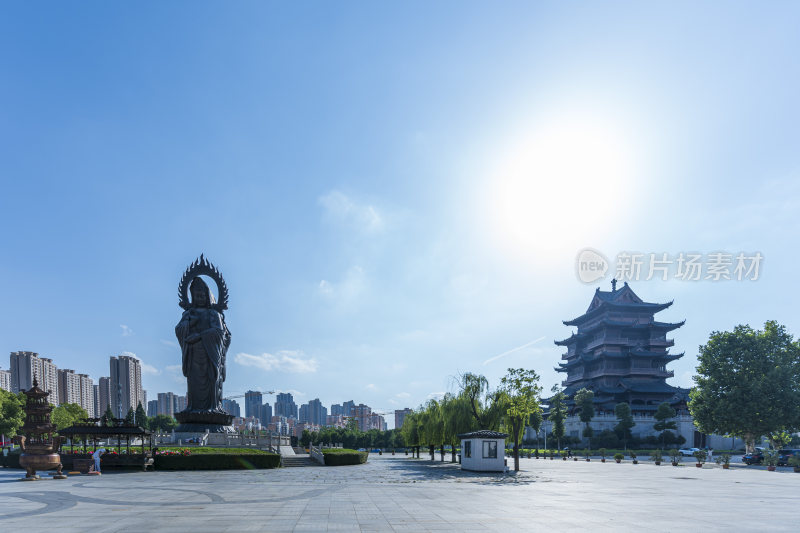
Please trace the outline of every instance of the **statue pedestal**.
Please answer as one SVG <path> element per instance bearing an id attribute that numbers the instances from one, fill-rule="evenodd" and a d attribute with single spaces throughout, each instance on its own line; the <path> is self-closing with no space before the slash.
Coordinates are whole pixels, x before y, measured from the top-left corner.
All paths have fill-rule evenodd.
<path id="1" fill-rule="evenodd" d="M 223 412 L 214 411 L 210 412 L 190 412 L 184 411 L 174 414 L 180 424 L 175 429 L 175 434 L 197 434 L 196 437 L 185 437 L 190 438 L 202 437 L 204 433 L 215 434 L 221 434 L 236 433 L 231 425 L 234 416 Z"/>

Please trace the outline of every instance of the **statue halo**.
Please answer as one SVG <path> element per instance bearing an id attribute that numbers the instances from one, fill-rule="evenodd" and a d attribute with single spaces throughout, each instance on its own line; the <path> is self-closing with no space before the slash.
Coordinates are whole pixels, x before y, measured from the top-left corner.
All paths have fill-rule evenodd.
<path id="1" fill-rule="evenodd" d="M 187 268 L 182 277 L 179 286 L 179 306 L 187 311 L 191 306 L 188 295 L 189 285 L 194 278 L 201 275 L 205 275 L 213 279 L 217 286 L 218 301 L 210 307 L 220 312 L 228 309 L 228 290 L 225 281 L 217 268 L 201 254 L 201 256 Z"/>

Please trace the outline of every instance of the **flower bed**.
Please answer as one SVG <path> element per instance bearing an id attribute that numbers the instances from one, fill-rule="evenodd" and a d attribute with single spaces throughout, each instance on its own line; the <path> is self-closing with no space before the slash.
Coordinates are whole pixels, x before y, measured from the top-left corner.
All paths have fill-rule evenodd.
<path id="1" fill-rule="evenodd" d="M 161 449 L 156 452 L 155 461 L 155 468 L 162 470 L 215 470 L 238 469 L 258 469 L 275 468 L 280 466 L 280 455 L 260 450 L 232 448 L 204 448 L 193 449 Z"/>
<path id="2" fill-rule="evenodd" d="M 349 449 L 333 448 L 331 449 L 324 449 L 322 450 L 325 460 L 325 466 L 331 466 L 354 465 L 366 463 L 368 457 L 368 453 Z"/>

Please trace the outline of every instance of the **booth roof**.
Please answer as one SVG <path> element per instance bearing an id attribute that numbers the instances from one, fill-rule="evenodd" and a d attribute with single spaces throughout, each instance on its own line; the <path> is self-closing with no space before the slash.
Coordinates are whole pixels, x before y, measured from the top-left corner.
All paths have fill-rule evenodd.
<path id="1" fill-rule="evenodd" d="M 480 430 L 476 431 L 457 435 L 461 439 L 478 438 L 507 438 L 508 434 L 487 430 Z"/>

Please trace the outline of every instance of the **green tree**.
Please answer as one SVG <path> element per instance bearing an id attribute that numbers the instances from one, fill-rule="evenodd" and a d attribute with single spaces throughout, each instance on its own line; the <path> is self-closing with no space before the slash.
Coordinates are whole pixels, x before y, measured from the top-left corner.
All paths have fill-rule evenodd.
<path id="1" fill-rule="evenodd" d="M 171 415 L 160 414 L 148 419 L 147 426 L 149 430 L 164 433 L 168 433 L 177 426 L 177 422 Z"/>
<path id="2" fill-rule="evenodd" d="M 531 427 L 536 435 L 536 444 L 537 450 L 539 447 L 539 432 L 541 428 L 543 420 L 543 414 L 540 406 L 539 409 L 537 409 L 531 413 L 528 422 L 528 426 Z"/>
<path id="3" fill-rule="evenodd" d="M 145 428 L 147 425 L 148 418 L 144 409 L 140 401 L 135 412 L 135 424 L 143 428 Z"/>
<path id="4" fill-rule="evenodd" d="M 736 326 L 732 332 L 713 332 L 705 345 L 700 346 L 695 386 L 690 393 L 689 409 L 696 425 L 701 432 L 733 435 L 744 439 L 748 451 L 752 451 L 758 437 L 786 431 L 794 431 L 800 428 L 800 347 L 782 325 L 774 321 L 767 321 L 762 331 L 743 325 Z"/>
<path id="5" fill-rule="evenodd" d="M 126 424 L 134 424 L 135 422 L 135 413 L 133 409 L 129 408 L 124 420 Z"/>
<path id="6" fill-rule="evenodd" d="M 460 442 L 458 435 L 475 429 L 476 423 L 472 415 L 469 400 L 463 396 L 447 393 L 441 403 L 441 407 L 444 424 L 444 438 L 446 443 L 451 445 L 451 461 L 455 463 L 455 451 Z"/>
<path id="7" fill-rule="evenodd" d="M 105 426 L 113 426 L 114 424 L 113 420 L 114 416 L 110 406 L 110 404 L 101 418 L 101 424 Z"/>
<path id="8" fill-rule="evenodd" d="M 676 411 L 672 408 L 668 402 L 664 402 L 659 405 L 653 419 L 658 420 L 653 426 L 654 430 L 659 432 L 662 446 L 663 449 L 665 443 L 665 437 L 668 430 L 677 430 L 677 423 L 673 420 L 676 415 Z"/>
<path id="9" fill-rule="evenodd" d="M 312 441 L 311 433 L 306 429 L 303 429 L 300 440 L 300 444 L 305 448 L 309 447 Z"/>
<path id="10" fill-rule="evenodd" d="M 551 390 L 554 394 L 550 400 L 550 410 L 549 419 L 552 425 L 552 434 L 557 440 L 557 447 L 560 451 L 561 445 L 561 440 L 565 434 L 565 423 L 567 412 L 564 392 L 558 385 L 554 385 Z"/>
<path id="11" fill-rule="evenodd" d="M 507 374 L 501 380 L 500 391 L 505 395 L 506 415 L 505 421 L 511 432 L 513 438 L 514 470 L 519 472 L 519 444 L 526 425 L 532 413 L 540 409 L 539 402 L 539 396 L 542 389 L 538 384 L 539 376 L 535 371 L 521 368 L 509 368 Z"/>
<path id="12" fill-rule="evenodd" d="M 576 408 L 579 409 L 579 418 L 585 425 L 582 435 L 588 439 L 588 447 L 591 448 L 591 439 L 593 432 L 590 423 L 595 414 L 594 403 L 594 393 L 590 390 L 586 388 L 582 388 L 575 394 L 574 401 L 575 399 Z"/>
<path id="13" fill-rule="evenodd" d="M 71 426 L 78 422 L 82 422 L 88 420 L 88 414 L 80 405 L 73 403 L 65 403 L 54 408 L 51 414 L 51 422 L 56 425 L 57 431 Z"/>
<path id="14" fill-rule="evenodd" d="M 0 434 L 4 435 L 8 438 L 14 437 L 19 429 L 24 423 L 25 414 L 23 409 L 25 401 L 22 393 L 16 394 L 0 389 Z"/>
<path id="15" fill-rule="evenodd" d="M 460 375 L 459 382 L 460 394 L 468 401 L 472 415 L 476 422 L 479 429 L 498 430 L 506 410 L 502 391 L 492 390 L 489 386 L 488 380 L 484 376 L 470 373 Z"/>
<path id="16" fill-rule="evenodd" d="M 629 403 L 619 403 L 614 407 L 615 415 L 618 421 L 614 428 L 614 430 L 618 438 L 623 441 L 625 450 L 627 450 L 627 441 L 632 438 L 632 434 L 631 430 L 635 424 Z"/>

